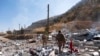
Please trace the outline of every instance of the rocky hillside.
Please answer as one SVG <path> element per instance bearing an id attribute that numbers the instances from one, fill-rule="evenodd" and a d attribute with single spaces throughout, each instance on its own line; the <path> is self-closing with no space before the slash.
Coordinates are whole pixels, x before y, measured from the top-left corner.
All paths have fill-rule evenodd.
<path id="1" fill-rule="evenodd" d="M 62 24 L 65 23 L 68 27 L 70 29 L 81 29 L 90 28 L 96 26 L 94 27 L 99 26 L 100 16 L 100 0 L 83 0 L 81 1 L 70 9 L 70 10 L 61 15 L 56 16 L 54 17 L 50 17 L 50 28 L 51 30 L 55 29 L 59 28 L 58 29 L 62 28 Z M 32 23 L 32 25 L 27 28 L 29 29 L 33 29 L 31 30 L 38 28 L 36 29 L 42 28 L 43 31 L 43 29 L 46 25 L 46 19 L 45 19 L 34 23 Z"/>

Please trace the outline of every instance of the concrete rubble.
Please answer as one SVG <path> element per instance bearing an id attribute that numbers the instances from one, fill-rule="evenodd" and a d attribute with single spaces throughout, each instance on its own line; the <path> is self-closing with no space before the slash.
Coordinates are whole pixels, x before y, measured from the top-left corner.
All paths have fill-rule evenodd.
<path id="1" fill-rule="evenodd" d="M 43 47 L 41 41 L 41 37 L 40 36 L 36 39 L 35 40 L 37 41 L 33 43 L 29 43 L 28 40 L 11 40 L 4 42 L 1 40 L 0 43 L 0 56 L 32 56 L 30 52 L 30 50 L 33 52 L 34 56 L 100 56 L 100 40 L 96 40 L 88 41 L 85 39 L 81 41 L 77 39 L 74 39 L 73 37 L 73 43 L 74 45 L 73 46 L 78 49 L 78 52 L 76 52 L 70 53 L 69 50 L 70 52 L 69 45 L 70 41 L 69 38 L 66 38 L 66 44 L 64 48 L 62 49 L 62 53 L 59 53 L 58 50 L 59 49 L 55 40 L 50 35 L 50 40 L 49 40 L 47 45 Z M 51 35 L 54 34 L 53 32 Z M 0 38 L 2 38 L 1 36 Z"/>

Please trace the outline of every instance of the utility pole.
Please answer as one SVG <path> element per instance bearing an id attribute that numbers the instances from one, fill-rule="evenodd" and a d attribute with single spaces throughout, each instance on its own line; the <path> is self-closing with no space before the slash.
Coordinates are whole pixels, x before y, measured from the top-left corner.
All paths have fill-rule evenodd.
<path id="1" fill-rule="evenodd" d="M 25 30 L 26 26 L 24 23 L 24 28 Z"/>
<path id="2" fill-rule="evenodd" d="M 19 31 L 20 29 L 20 23 L 19 25 Z"/>
<path id="3" fill-rule="evenodd" d="M 49 34 L 49 3 L 47 6 L 47 34 Z"/>

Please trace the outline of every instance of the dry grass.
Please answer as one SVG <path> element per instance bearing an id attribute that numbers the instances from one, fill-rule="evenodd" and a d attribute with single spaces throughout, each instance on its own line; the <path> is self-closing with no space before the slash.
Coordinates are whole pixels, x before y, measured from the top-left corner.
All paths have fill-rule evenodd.
<path id="1" fill-rule="evenodd" d="M 66 27 L 68 27 L 66 28 L 72 31 L 75 31 L 83 29 L 91 28 L 91 27 L 93 23 L 92 21 L 70 21 L 72 22 L 65 23 Z M 50 31 L 55 30 L 59 30 L 65 26 L 63 26 L 64 24 L 63 22 L 59 22 L 61 23 L 57 23 L 55 24 L 50 26 Z M 45 31 L 45 27 L 40 27 L 42 28 L 37 28 L 33 30 L 36 32 L 41 32 Z"/>
<path id="2" fill-rule="evenodd" d="M 11 38 L 16 36 L 12 34 L 8 34 L 3 37 L 7 38 Z"/>
<path id="3" fill-rule="evenodd" d="M 0 33 L 0 36 L 5 36 L 7 34 L 3 33 Z"/>
<path id="4" fill-rule="evenodd" d="M 33 35 L 31 34 L 21 34 L 17 35 L 9 34 L 3 37 L 14 40 L 15 39 L 29 39 L 33 38 Z"/>
<path id="5" fill-rule="evenodd" d="M 33 29 L 33 32 L 44 32 L 45 31 L 45 27 L 41 27 L 39 28 Z"/>
<path id="6" fill-rule="evenodd" d="M 91 28 L 91 27 L 93 23 L 92 21 L 73 21 L 66 24 L 67 25 L 67 29 L 72 30 L 70 31 L 75 31 L 83 29 Z"/>
<path id="7" fill-rule="evenodd" d="M 53 30 L 60 30 L 62 27 L 63 23 L 57 23 L 55 24 L 50 26 L 49 29 L 50 27 L 49 31 L 51 32 Z M 33 32 L 44 32 L 45 31 L 45 27 L 41 27 L 39 28 L 33 29 Z"/>

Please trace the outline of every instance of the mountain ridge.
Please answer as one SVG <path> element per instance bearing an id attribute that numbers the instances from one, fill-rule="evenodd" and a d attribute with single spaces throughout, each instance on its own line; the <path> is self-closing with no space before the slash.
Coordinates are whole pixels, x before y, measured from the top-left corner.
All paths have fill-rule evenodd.
<path id="1" fill-rule="evenodd" d="M 71 9 L 64 13 L 60 15 L 54 17 L 50 17 L 50 26 L 51 26 L 58 23 L 66 23 L 74 21 L 89 21 L 93 22 L 92 24 L 91 22 L 91 26 L 89 23 L 88 27 L 89 26 L 88 28 L 91 28 L 94 22 L 99 22 L 100 21 L 99 17 L 100 19 L 100 0 L 81 0 L 81 1 L 71 8 Z M 46 20 L 48 19 L 43 19 L 45 20 L 41 20 L 34 23 L 32 23 L 32 25 L 27 28 L 29 29 L 34 29 L 42 27 L 45 27 L 46 25 Z M 82 23 L 82 25 L 80 24 L 81 27 L 84 23 Z M 88 22 L 87 23 L 88 25 Z"/>

